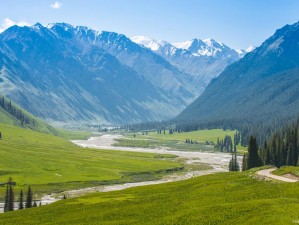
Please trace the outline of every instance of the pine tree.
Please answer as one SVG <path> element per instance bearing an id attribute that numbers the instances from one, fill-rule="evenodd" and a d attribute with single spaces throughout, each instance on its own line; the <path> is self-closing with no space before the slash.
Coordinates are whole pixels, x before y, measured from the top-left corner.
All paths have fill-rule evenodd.
<path id="1" fill-rule="evenodd" d="M 238 171 L 240 170 L 239 165 L 237 159 L 236 149 L 233 153 L 232 151 L 232 157 L 229 163 L 229 171 Z"/>
<path id="2" fill-rule="evenodd" d="M 5 200 L 4 205 L 4 212 L 11 211 L 15 210 L 14 209 L 14 194 L 12 186 L 12 182 L 13 182 L 12 178 L 10 177 L 8 180 L 6 188 Z"/>
<path id="3" fill-rule="evenodd" d="M 247 168 L 247 157 L 245 153 L 243 154 L 242 165 L 242 171 L 245 171 Z"/>
<path id="4" fill-rule="evenodd" d="M 17 209 L 21 210 L 24 209 L 24 202 L 23 204 L 24 200 L 23 192 L 21 189 L 19 199 L 19 208 Z"/>
<path id="5" fill-rule="evenodd" d="M 9 210 L 9 186 L 7 183 L 6 188 L 5 199 L 4 208 L 4 212 L 10 211 Z"/>
<path id="6" fill-rule="evenodd" d="M 14 209 L 14 194 L 12 185 L 9 185 L 9 202 L 8 209 L 9 211 L 13 211 Z"/>
<path id="7" fill-rule="evenodd" d="M 32 191 L 30 186 L 29 184 L 27 194 L 25 207 L 27 208 L 31 208 L 32 206 L 32 195 L 33 197 Z"/>
<path id="8" fill-rule="evenodd" d="M 257 139 L 252 136 L 250 136 L 248 148 L 248 154 L 246 166 L 246 170 L 256 167 L 258 167 L 262 165 L 262 162 L 259 156 L 258 152 L 258 148 L 256 140 Z"/>
<path id="9" fill-rule="evenodd" d="M 293 166 L 294 164 L 294 155 L 293 144 L 291 143 L 290 142 L 289 147 L 287 153 L 287 157 L 286 164 L 290 166 Z"/>
<path id="10" fill-rule="evenodd" d="M 269 148 L 267 146 L 266 151 L 264 163 L 266 165 L 270 165 L 271 163 L 271 157 Z"/>

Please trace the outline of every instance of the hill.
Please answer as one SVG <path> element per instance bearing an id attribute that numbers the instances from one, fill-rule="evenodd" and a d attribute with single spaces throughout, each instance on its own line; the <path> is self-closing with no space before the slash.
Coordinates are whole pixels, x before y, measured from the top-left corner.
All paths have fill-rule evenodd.
<path id="1" fill-rule="evenodd" d="M 43 121 L 34 116 L 22 108 L 17 105 L 13 102 L 7 98 L 1 95 L 0 96 L 0 124 L 7 124 L 29 129 L 40 132 L 47 133 L 55 135 L 59 135 L 59 131 L 54 128 Z"/>
<path id="2" fill-rule="evenodd" d="M 53 204 L 32 209 L 19 211 L 0 215 L 1 224 L 50 224 L 54 223 L 59 224 L 151 224 L 221 224 L 225 225 L 238 224 L 254 225 L 255 224 L 290 224 L 294 221 L 298 221 L 298 213 L 299 207 L 298 200 L 299 186 L 295 183 L 281 183 L 270 181 L 263 181 L 255 178 L 252 171 L 240 173 L 238 172 L 224 173 L 220 173 L 212 175 L 208 175 L 184 181 L 158 185 L 135 188 L 131 188 L 123 191 L 115 191 L 107 193 L 98 193 L 78 198 L 64 200 Z"/>
<path id="3" fill-rule="evenodd" d="M 244 58 L 229 66 L 216 79 L 212 80 L 202 95 L 186 108 L 176 119 L 178 121 L 191 121 L 202 122 L 229 121 L 238 123 L 255 124 L 269 123 L 276 119 L 281 121 L 294 118 L 299 114 L 299 47 L 299 22 L 292 25 L 287 25 L 277 31 L 259 47 L 244 56 Z"/>

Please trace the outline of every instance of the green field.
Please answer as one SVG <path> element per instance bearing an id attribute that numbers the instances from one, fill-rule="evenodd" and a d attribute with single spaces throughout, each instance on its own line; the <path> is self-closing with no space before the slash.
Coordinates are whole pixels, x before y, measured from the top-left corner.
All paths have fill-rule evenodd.
<path id="1" fill-rule="evenodd" d="M 296 224 L 299 219 L 299 184 L 295 183 L 283 183 L 268 181 L 262 181 L 255 178 L 253 172 L 241 173 L 237 172 L 225 173 L 221 173 L 199 177 L 184 181 L 165 184 L 133 188 L 121 191 L 93 194 L 78 198 L 65 200 L 46 206 L 14 212 L 4 214 L 0 215 L 1 224 L 66 224 L 86 224 L 90 225 L 95 224 L 121 224 L 125 225 L 134 224 L 146 224 L 150 225 L 157 224 L 179 224 L 183 225 L 194 224 L 249 224 L 253 225 L 260 224 L 273 224 L 278 225 L 283 224 Z"/>
<path id="2" fill-rule="evenodd" d="M 89 149 L 81 148 L 61 138 L 48 134 L 36 132 L 28 129 L 24 129 L 5 124 L 0 124 L 0 130 L 2 133 L 2 140 L 0 140 L 0 157 L 1 161 L 0 168 L 0 182 L 4 182 L 11 176 L 17 183 L 16 192 L 21 188 L 25 190 L 30 183 L 36 193 L 44 193 L 59 192 L 64 190 L 97 185 L 156 179 L 162 176 L 161 173 L 176 168 L 181 168 L 180 164 L 162 155 L 137 153 L 130 152 Z M 0 188 L 0 199 L 3 199 L 5 188 Z"/>
<path id="3" fill-rule="evenodd" d="M 165 136 L 162 130 L 162 134 L 158 134 L 157 132 L 149 132 L 147 136 L 156 138 L 160 139 L 164 139 L 177 140 L 184 142 L 187 139 L 191 139 L 194 141 L 204 142 L 207 141 L 216 143 L 218 138 L 222 139 L 223 138 L 227 135 L 231 136 L 233 139 L 233 137 L 236 132 L 235 130 L 231 131 L 232 130 L 227 130 L 225 131 L 221 129 L 213 129 L 209 130 L 201 130 L 189 132 L 184 132 L 180 133 L 176 132 L 172 134 L 171 134 L 166 130 Z"/>
<path id="4" fill-rule="evenodd" d="M 273 174 L 278 175 L 292 174 L 299 177 L 299 167 L 297 166 L 284 166 L 272 172 Z"/>
<path id="5" fill-rule="evenodd" d="M 188 151 L 215 151 L 213 144 L 206 145 L 206 141 L 210 143 L 217 143 L 217 139 L 223 139 L 227 134 L 233 138 L 236 131 L 217 129 L 213 129 L 211 130 L 203 130 L 188 132 L 177 133 L 169 134 L 168 130 L 165 131 L 165 133 L 159 134 L 156 132 L 149 132 L 147 133 L 143 132 L 129 133 L 125 134 L 125 139 L 118 139 L 115 146 L 129 147 L 142 147 L 146 148 L 151 147 L 151 148 L 164 147 L 169 148 L 173 150 Z M 246 148 L 238 145 L 236 149 L 242 153 Z M 190 139 L 194 142 L 197 142 L 197 144 L 189 144 L 185 143 L 186 139 Z"/>

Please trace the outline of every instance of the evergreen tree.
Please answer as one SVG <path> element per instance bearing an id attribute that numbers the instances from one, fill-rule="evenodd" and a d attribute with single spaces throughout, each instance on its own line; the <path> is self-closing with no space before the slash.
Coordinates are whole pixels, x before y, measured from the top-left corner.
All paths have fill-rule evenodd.
<path id="1" fill-rule="evenodd" d="M 27 208 L 31 208 L 32 206 L 32 195 L 33 197 L 32 191 L 30 186 L 29 184 L 27 194 L 25 207 Z"/>
<path id="2" fill-rule="evenodd" d="M 15 210 L 14 209 L 14 194 L 12 186 L 12 182 L 13 182 L 12 178 L 10 177 L 8 181 L 6 186 L 6 190 L 4 206 L 4 212 L 11 211 Z"/>
<path id="3" fill-rule="evenodd" d="M 242 163 L 242 171 L 245 171 L 247 167 L 247 157 L 245 153 L 243 154 Z"/>
<path id="4" fill-rule="evenodd" d="M 232 153 L 232 157 L 229 163 L 229 171 L 238 171 L 240 170 L 238 160 L 237 162 L 237 157 L 236 150 L 233 152 Z M 236 147 L 234 148 L 235 150 L 236 148 Z"/>
<path id="5" fill-rule="evenodd" d="M 14 194 L 12 185 L 9 185 L 9 202 L 8 209 L 9 211 L 13 211 L 14 209 Z"/>
<path id="6" fill-rule="evenodd" d="M 270 165 L 271 163 L 271 157 L 269 148 L 266 148 L 266 151 L 264 163 L 266 165 Z"/>
<path id="7" fill-rule="evenodd" d="M 294 150 L 292 142 L 291 144 L 290 142 L 289 147 L 287 153 L 287 157 L 286 164 L 290 166 L 293 166 L 295 164 L 294 161 Z"/>
<path id="8" fill-rule="evenodd" d="M 262 162 L 259 156 L 258 152 L 258 148 L 256 140 L 256 138 L 252 136 L 250 136 L 248 148 L 248 154 L 246 166 L 246 170 L 256 167 L 262 166 Z"/>
<path id="9" fill-rule="evenodd" d="M 10 211 L 9 210 L 9 186 L 7 183 L 6 188 L 5 199 L 4 208 L 4 212 Z"/>
<path id="10" fill-rule="evenodd" d="M 19 199 L 19 205 L 18 209 L 20 210 L 24 209 L 24 203 L 23 205 L 24 199 L 23 192 L 21 189 Z"/>

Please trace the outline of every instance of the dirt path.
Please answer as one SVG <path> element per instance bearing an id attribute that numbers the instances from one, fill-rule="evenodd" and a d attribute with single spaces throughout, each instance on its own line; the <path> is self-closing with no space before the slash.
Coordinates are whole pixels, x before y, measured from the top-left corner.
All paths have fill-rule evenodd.
<path id="1" fill-rule="evenodd" d="M 271 173 L 277 169 L 278 168 L 269 168 L 271 169 L 266 169 L 258 171 L 257 174 L 257 175 L 270 178 L 273 179 L 282 181 L 287 182 L 297 182 L 298 180 L 293 179 L 284 177 L 282 176 L 274 175 Z"/>
<path id="2" fill-rule="evenodd" d="M 42 197 L 42 201 L 48 204 L 56 201 L 60 199 L 64 193 L 69 197 L 74 197 L 83 195 L 88 193 L 101 192 L 107 192 L 112 191 L 121 190 L 133 187 L 164 183 L 188 179 L 199 176 L 219 172 L 224 172 L 228 171 L 228 163 L 231 158 L 231 154 L 222 153 L 200 152 L 175 151 L 162 148 L 157 148 L 153 149 L 149 148 L 141 148 L 119 147 L 111 146 L 115 143 L 114 139 L 121 138 L 124 136 L 120 135 L 114 135 L 108 134 L 97 137 L 93 137 L 87 140 L 77 140 L 71 141 L 74 143 L 82 147 L 86 147 L 91 148 L 113 150 L 123 151 L 142 152 L 146 153 L 171 154 L 176 155 L 180 158 L 184 160 L 186 164 L 194 164 L 194 165 L 202 163 L 208 164 L 213 168 L 209 170 L 188 171 L 190 172 L 169 175 L 160 180 L 139 182 L 133 183 L 129 183 L 114 185 L 105 185 L 93 187 L 74 190 L 67 191 L 59 195 L 57 194 L 53 194 Z"/>

